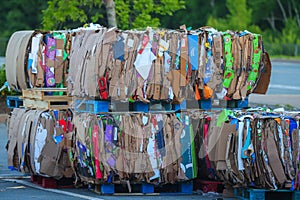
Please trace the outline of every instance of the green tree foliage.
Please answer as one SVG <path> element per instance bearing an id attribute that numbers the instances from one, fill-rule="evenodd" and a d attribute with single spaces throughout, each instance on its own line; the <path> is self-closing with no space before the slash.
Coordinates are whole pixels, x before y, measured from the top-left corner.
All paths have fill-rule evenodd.
<path id="1" fill-rule="evenodd" d="M 194 0 L 114 0 L 117 17 L 117 24 L 120 29 L 143 28 L 149 26 L 170 28 L 174 29 L 183 24 L 191 26 L 195 29 L 202 26 L 209 25 L 215 27 L 220 30 L 241 30 L 246 29 L 250 31 L 262 33 L 265 43 L 274 44 L 278 44 L 278 48 L 282 48 L 280 44 L 285 43 L 296 44 L 300 44 L 298 37 L 300 28 L 300 0 Z M 107 17 L 104 4 L 105 0 L 100 1 L 92 0 L 28 0 L 25 2 L 22 0 L 2 0 L 0 8 L 0 54 L 4 56 L 6 42 L 11 34 L 18 30 L 25 30 L 42 29 L 55 30 L 78 27 L 91 22 L 107 26 Z"/>
<path id="2" fill-rule="evenodd" d="M 265 40 L 269 43 L 278 42 L 284 43 L 285 42 L 291 44 L 296 44 L 294 43 L 300 44 L 295 38 L 298 33 L 299 35 L 300 21 L 299 13 L 300 9 L 300 0 L 249 0 L 249 6 L 253 9 L 252 21 L 256 24 L 262 29 Z M 276 42 L 275 38 L 278 38 Z"/>
<path id="3" fill-rule="evenodd" d="M 252 18 L 251 18 L 253 23 L 259 26 L 262 30 L 271 29 L 274 31 L 276 31 L 276 23 L 279 18 L 275 16 L 277 15 L 275 14 L 279 14 L 280 12 L 279 8 L 276 2 L 276 0 L 252 0 L 250 1 L 248 0 L 249 4 L 249 6 L 252 10 Z"/>
<path id="4" fill-rule="evenodd" d="M 37 29 L 41 28 L 41 21 L 42 15 L 41 10 L 46 8 L 45 1 L 41 0 L 28 0 L 25 2 L 22 0 L 2 0 L 0 8 L 0 37 L 8 37 L 14 32 L 18 30 L 28 30 Z"/>
<path id="5" fill-rule="evenodd" d="M 247 30 L 255 32 L 260 32 L 260 31 L 259 27 L 253 24 L 252 23 L 252 9 L 250 9 L 247 5 L 247 4 L 246 0 L 226 0 L 225 4 L 228 9 L 228 13 L 226 14 L 224 18 L 217 18 L 212 15 L 209 16 L 207 23 L 207 25 L 214 27 L 220 30 Z"/>
<path id="6" fill-rule="evenodd" d="M 41 11 L 47 7 L 44 0 L 28 0 L 25 2 L 22 0 L 1 0 L 0 11 L 0 56 L 5 56 L 6 46 L 10 36 L 15 32 L 19 30 L 26 30 L 41 29 L 42 25 L 42 15 Z"/>
<path id="7" fill-rule="evenodd" d="M 162 16 L 172 16 L 175 11 L 185 8 L 185 0 L 115 0 L 118 27 L 124 29 L 139 28 L 143 28 L 148 26 L 157 27 L 161 26 L 161 20 Z"/>
<path id="8" fill-rule="evenodd" d="M 54 29 L 71 28 L 75 27 L 71 25 L 80 26 L 83 24 L 88 22 L 92 22 L 96 23 L 101 18 L 103 18 L 103 10 L 101 10 L 101 5 L 102 5 L 101 1 L 91 0 L 67 0 L 69 1 L 61 0 L 49 0 L 47 4 L 48 5 L 47 9 L 43 10 L 43 28 L 49 30 Z"/>
<path id="9" fill-rule="evenodd" d="M 129 20 L 130 18 L 131 13 L 132 13 L 131 9 L 132 9 L 131 1 L 129 0 L 115 0 L 115 7 L 117 18 L 118 27 L 125 29 L 129 29 L 130 25 L 128 25 L 132 23 L 133 22 Z"/>
<path id="10" fill-rule="evenodd" d="M 74 23 L 78 24 L 89 23 L 89 22 L 98 23 L 103 25 L 107 25 L 107 22 L 103 22 L 106 16 L 104 8 L 101 1 L 89 0 L 69 0 L 67 4 L 65 0 L 49 0 L 47 9 L 43 10 L 43 24 L 45 29 L 55 29 L 67 27 L 71 28 Z M 170 15 L 174 12 L 185 7 L 185 0 L 115 0 L 115 6 L 117 17 L 118 27 L 124 29 L 137 28 L 151 26 L 156 27 L 160 26 L 160 20 L 158 16 Z"/>
<path id="11" fill-rule="evenodd" d="M 300 40 L 299 36 L 300 34 L 300 30 L 297 24 L 297 23 L 296 19 L 294 19 L 288 18 L 284 28 L 282 31 L 282 37 L 280 38 L 275 38 L 279 41 L 276 42 L 280 42 L 288 44 L 300 44 Z"/>
<path id="12" fill-rule="evenodd" d="M 224 0 L 211 0 L 207 1 L 201 0 L 189 0 L 187 1 L 186 2 L 186 9 L 182 9 L 177 11 L 171 16 L 165 16 L 161 18 L 162 26 L 165 27 L 175 29 L 179 27 L 180 25 L 185 24 L 189 27 L 190 26 L 196 29 L 203 26 L 206 26 L 208 18 L 210 15 L 214 17 L 220 16 L 224 16 L 226 14 L 227 10 L 226 6 L 222 5 L 224 4 Z"/>

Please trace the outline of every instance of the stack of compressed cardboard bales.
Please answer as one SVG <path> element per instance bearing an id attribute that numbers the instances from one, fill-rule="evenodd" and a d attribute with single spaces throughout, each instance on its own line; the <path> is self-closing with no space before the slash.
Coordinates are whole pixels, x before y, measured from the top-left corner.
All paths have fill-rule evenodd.
<path id="1" fill-rule="evenodd" d="M 245 99 L 251 92 L 265 93 L 269 82 L 271 66 L 268 59 L 268 55 L 263 48 L 261 35 L 244 32 L 220 32 L 208 27 L 193 31 L 181 30 L 165 30 L 125 31 L 97 27 L 95 28 L 81 28 L 67 32 L 17 32 L 12 36 L 7 49 L 7 78 L 11 87 L 16 90 L 39 87 L 67 87 L 70 95 L 77 98 L 88 98 L 106 100 L 139 101 L 147 103 L 153 100 L 160 101 L 166 100 L 175 104 L 188 100 L 223 99 Z M 99 183 L 126 180 L 137 182 L 171 183 L 195 179 L 203 168 L 196 156 L 202 147 L 204 130 L 208 131 L 207 114 L 202 111 L 187 112 L 127 113 L 109 113 L 95 114 L 52 110 L 48 111 L 15 109 L 11 116 L 8 133 L 9 137 L 8 147 L 9 165 L 24 172 L 57 178 L 74 176 L 87 183 Z M 48 156 L 51 150 L 56 152 L 54 157 Z M 18 44 L 23 48 L 13 49 L 14 44 Z M 14 124 L 21 119 L 17 129 Z"/>
<path id="2" fill-rule="evenodd" d="M 266 93 L 270 77 L 270 63 L 266 63 L 268 56 L 264 49 L 261 36 L 246 31 L 240 32 L 219 32 L 213 29 L 206 29 L 186 32 L 182 31 L 166 30 L 122 31 L 111 29 L 101 28 L 96 30 L 81 30 L 75 33 L 72 49 L 70 55 L 70 70 L 68 82 L 69 91 L 72 96 L 129 101 L 129 99 L 146 102 L 153 100 L 170 100 L 175 103 L 179 103 L 186 99 L 196 100 L 213 98 L 224 99 L 245 99 L 251 92 Z"/>
<path id="3" fill-rule="evenodd" d="M 300 126 L 299 128 L 300 112 L 291 113 L 287 112 L 283 113 L 250 109 L 243 112 L 225 110 L 218 115 L 214 115 L 210 120 L 209 128 L 204 133 L 204 145 L 200 152 L 204 169 L 203 172 L 207 172 L 203 176 L 211 180 L 217 177 L 226 183 L 238 187 L 250 187 L 275 190 L 280 189 L 289 189 L 292 191 L 300 188 L 299 169 L 298 171 L 299 161 L 299 142 Z"/>
<path id="4" fill-rule="evenodd" d="M 261 35 L 248 32 L 220 32 L 210 28 L 205 28 L 193 31 L 157 30 L 133 31 L 124 31 L 100 27 L 91 29 L 78 29 L 68 32 L 41 32 L 37 31 L 17 32 L 13 34 L 9 42 L 6 55 L 7 65 L 7 77 L 9 85 L 15 90 L 20 90 L 35 87 L 68 87 L 70 95 L 80 97 L 87 97 L 105 99 L 134 100 L 148 102 L 152 100 L 171 100 L 175 103 L 181 102 L 185 99 L 207 99 L 212 97 L 220 99 L 245 99 L 251 92 L 266 93 L 270 76 L 270 65 L 267 54 L 264 49 Z"/>

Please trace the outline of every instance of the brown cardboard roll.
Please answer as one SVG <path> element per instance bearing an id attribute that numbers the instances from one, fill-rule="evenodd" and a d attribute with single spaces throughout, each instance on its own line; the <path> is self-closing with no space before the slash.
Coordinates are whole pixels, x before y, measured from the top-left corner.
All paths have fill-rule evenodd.
<path id="1" fill-rule="evenodd" d="M 28 85 L 26 78 L 25 72 L 26 70 L 26 64 L 25 66 L 27 56 L 27 52 L 26 50 L 33 31 L 18 31 L 13 34 L 10 39 L 7 46 L 6 55 L 6 76 L 8 83 L 12 90 L 19 91 L 22 89 L 26 89 Z"/>
<path id="2" fill-rule="evenodd" d="M 26 34 L 25 32 L 21 39 L 21 43 L 20 43 L 18 60 L 17 67 L 17 75 L 16 73 L 17 78 L 17 82 L 20 90 L 25 89 L 27 89 L 29 85 L 28 83 L 27 72 L 28 53 L 28 49 L 29 41 L 30 41 L 32 37 L 33 31 L 28 31 Z"/>
<path id="3" fill-rule="evenodd" d="M 22 34 L 22 32 L 15 32 L 10 38 L 10 39 L 7 46 L 6 53 L 6 78 L 9 85 L 12 90 L 18 90 L 17 80 L 16 76 L 16 72 L 17 68 L 16 65 L 18 54 L 18 52 L 16 52 L 17 47 L 19 47 L 21 40 L 19 39 Z"/>

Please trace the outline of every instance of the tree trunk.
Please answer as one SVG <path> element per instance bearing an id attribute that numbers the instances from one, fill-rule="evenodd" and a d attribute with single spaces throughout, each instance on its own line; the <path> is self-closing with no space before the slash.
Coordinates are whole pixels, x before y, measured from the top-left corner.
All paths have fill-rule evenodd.
<path id="1" fill-rule="evenodd" d="M 115 4 L 113 0 L 103 0 L 104 4 L 105 4 L 107 16 L 108 24 L 109 27 L 117 27 L 116 16 L 115 8 Z"/>
<path id="2" fill-rule="evenodd" d="M 132 24 L 134 20 L 134 4 L 133 0 L 129 0 L 129 29 L 132 29 Z"/>
<path id="3" fill-rule="evenodd" d="M 211 0 L 210 3 L 211 7 L 214 8 L 215 4 L 215 0 Z"/>
<path id="4" fill-rule="evenodd" d="M 269 23 L 271 28 L 273 31 L 277 31 L 275 24 L 275 20 L 273 12 L 272 12 L 270 17 L 266 18 L 266 19 Z"/>
<path id="5" fill-rule="evenodd" d="M 288 8 L 289 18 L 293 18 L 292 11 L 292 7 L 290 1 L 288 1 Z"/>
<path id="6" fill-rule="evenodd" d="M 292 6 L 294 9 L 296 16 L 296 18 L 297 22 L 299 28 L 300 26 L 300 19 L 298 10 L 296 5 L 294 1 L 295 0 L 292 0 Z"/>
<path id="7" fill-rule="evenodd" d="M 282 12 L 285 23 L 287 20 L 287 16 L 284 8 L 280 0 L 277 0 L 277 2 Z"/>

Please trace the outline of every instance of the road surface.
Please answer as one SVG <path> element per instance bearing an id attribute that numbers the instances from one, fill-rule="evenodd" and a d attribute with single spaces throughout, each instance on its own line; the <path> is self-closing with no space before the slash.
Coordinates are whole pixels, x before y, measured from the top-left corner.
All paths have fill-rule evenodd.
<path id="1" fill-rule="evenodd" d="M 300 62 L 292 61 L 294 62 L 286 61 L 273 62 L 272 63 L 272 71 L 270 83 L 268 90 L 266 95 L 251 94 L 249 98 L 249 105 L 258 104 L 269 105 L 284 106 L 288 105 L 300 110 Z"/>
<path id="2" fill-rule="evenodd" d="M 4 63 L 5 65 L 5 57 L 0 57 L 0 66 L 1 68 Z"/>
<path id="3" fill-rule="evenodd" d="M 273 62 L 271 79 L 269 87 L 267 94 L 291 94 L 296 95 L 294 94 L 300 95 L 300 61 L 299 63 L 295 62 Z"/>

